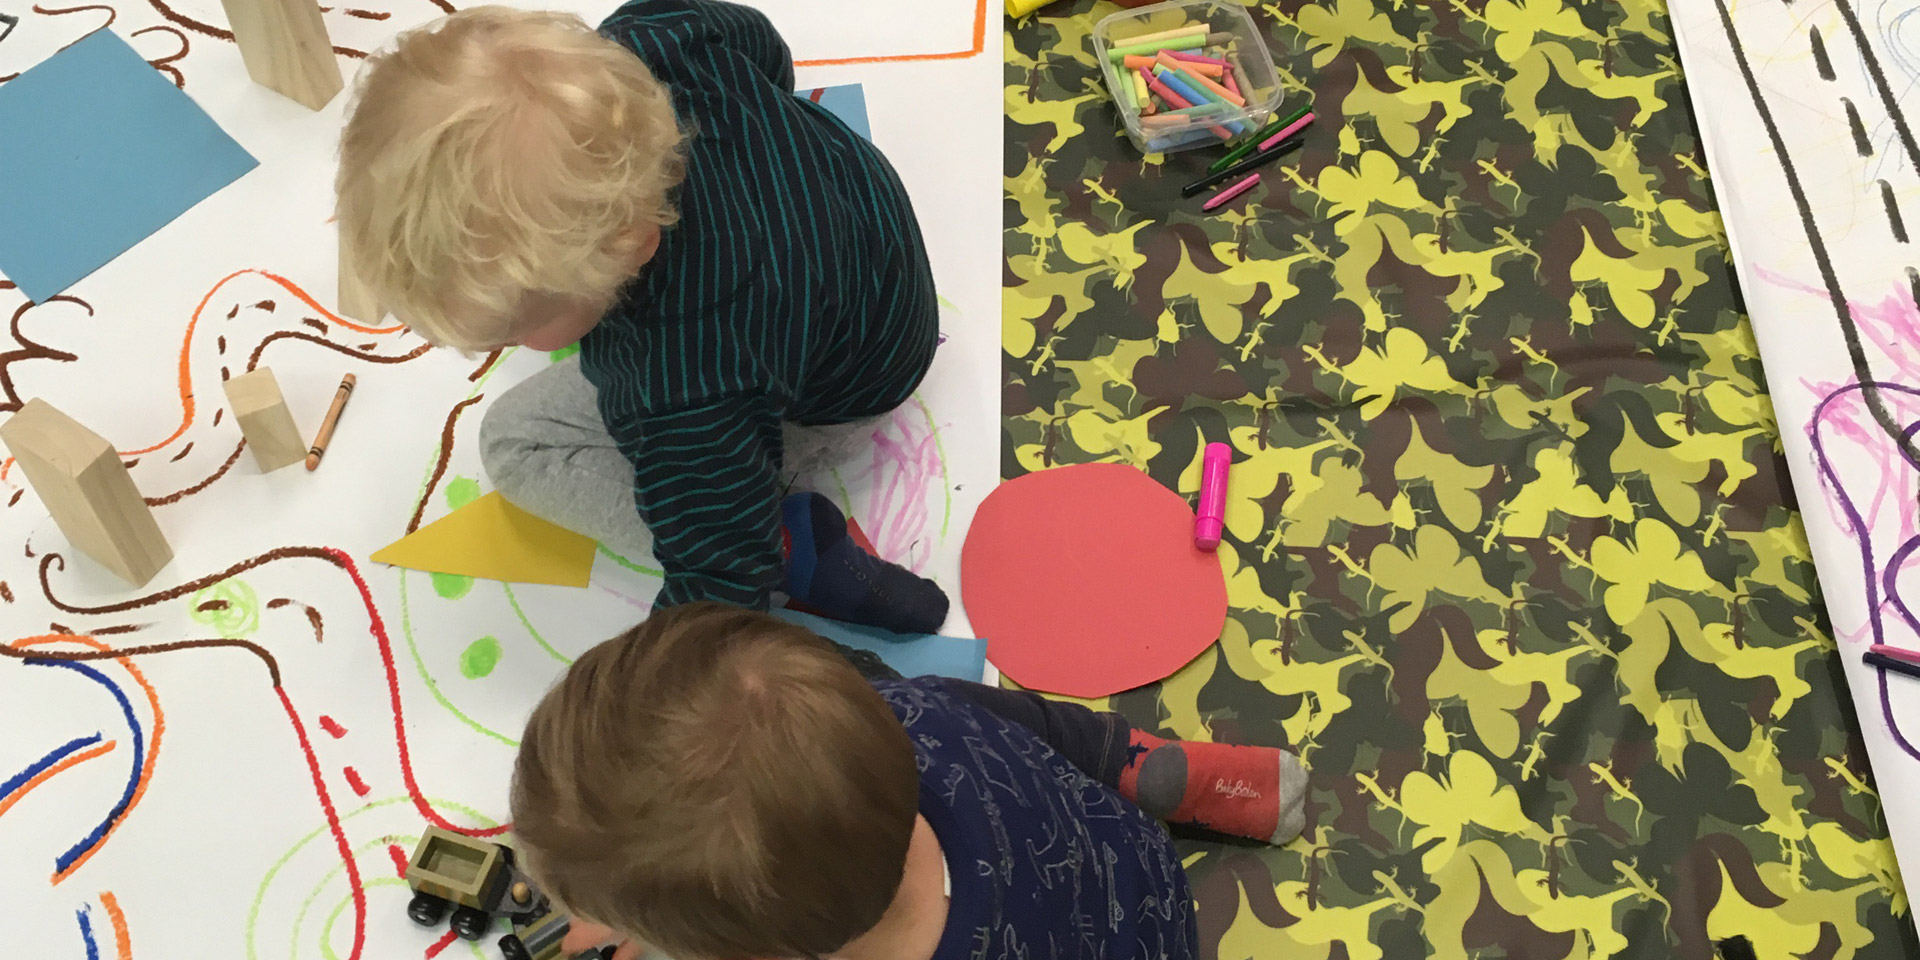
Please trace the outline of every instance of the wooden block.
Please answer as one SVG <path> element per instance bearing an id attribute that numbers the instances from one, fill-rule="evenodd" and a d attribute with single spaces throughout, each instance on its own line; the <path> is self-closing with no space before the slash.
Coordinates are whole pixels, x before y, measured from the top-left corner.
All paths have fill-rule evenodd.
<path id="1" fill-rule="evenodd" d="M 116 450 L 104 439 L 40 399 L 32 399 L 0 427 L 0 437 L 64 534 L 80 550 L 136 587 L 142 586 L 172 559 L 172 551 Z"/>
<path id="2" fill-rule="evenodd" d="M 314 110 L 322 108 L 343 88 L 343 79 L 317 0 L 221 0 L 249 75 L 253 80 Z"/>
<path id="3" fill-rule="evenodd" d="M 270 472 L 303 460 L 307 452 L 307 447 L 287 407 L 282 393 L 270 369 L 263 367 L 229 380 L 223 385 L 231 407 L 261 472 Z"/>
<path id="4" fill-rule="evenodd" d="M 385 315 L 385 310 L 350 270 L 346 247 L 346 239 L 343 230 L 339 242 L 339 257 L 337 305 L 342 316 L 370 324 L 376 323 Z"/>

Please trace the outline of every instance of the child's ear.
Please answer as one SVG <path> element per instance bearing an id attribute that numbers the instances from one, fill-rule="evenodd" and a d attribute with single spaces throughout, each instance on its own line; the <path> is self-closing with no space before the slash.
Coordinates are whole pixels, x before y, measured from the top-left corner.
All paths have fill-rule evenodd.
<path id="1" fill-rule="evenodd" d="M 649 262 L 657 251 L 661 237 L 661 228 L 656 224 L 644 223 L 629 228 L 616 236 L 611 245 L 611 250 L 618 256 L 631 262 L 635 271 Z"/>

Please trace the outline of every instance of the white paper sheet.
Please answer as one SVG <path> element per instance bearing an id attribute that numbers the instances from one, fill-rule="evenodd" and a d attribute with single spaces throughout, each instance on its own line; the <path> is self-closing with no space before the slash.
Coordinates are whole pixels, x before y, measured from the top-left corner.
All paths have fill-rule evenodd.
<path id="1" fill-rule="evenodd" d="M 659 581 L 602 553 L 587 590 L 462 581 L 370 564 L 365 556 L 400 536 L 423 501 L 426 522 L 446 514 L 450 497 L 485 489 L 474 438 L 488 402 L 549 360 L 523 350 L 488 369 L 397 332 L 366 331 L 334 318 L 335 256 L 330 187 L 343 98 L 316 114 L 247 81 L 236 47 L 206 32 L 226 24 L 215 0 L 115 0 L 63 14 L 27 14 L 0 46 L 0 77 L 21 70 L 105 22 L 170 72 L 262 165 L 49 304 L 29 306 L 15 290 L 0 291 L 0 316 L 15 326 L 0 342 L 0 402 L 42 396 L 121 448 L 174 547 L 177 559 L 137 591 L 74 552 L 15 470 L 0 483 L 0 643 L 74 632 L 119 649 L 201 638 L 227 642 L 66 667 L 0 658 L 0 784 L 53 754 L 59 770 L 0 810 L 0 914 L 10 922 L 2 956 L 86 958 L 85 926 L 101 958 L 363 958 L 421 956 L 440 936 L 410 923 L 395 863 L 430 821 L 472 827 L 503 821 L 512 743 L 526 712 L 571 656 L 641 618 Z M 873 133 L 907 182 L 930 244 L 947 340 L 920 395 L 895 415 L 872 454 L 817 483 L 859 519 L 879 550 L 939 580 L 957 603 L 946 632 L 965 633 L 957 602 L 960 540 L 976 505 L 997 480 L 999 62 L 974 52 L 982 7 L 971 0 L 920 3 L 908 17 L 893 3 L 765 2 L 800 61 L 940 54 L 949 59 L 803 66 L 801 86 L 864 82 Z M 359 385 L 321 470 L 258 473 L 222 403 L 221 372 L 240 373 L 255 354 L 275 372 L 303 432 L 314 431 L 343 372 L 357 373 Z M 426 0 L 374 0 L 325 14 L 337 45 L 363 51 L 440 12 Z M 98 846 L 92 855 L 57 874 L 62 857 Z M 614 4 L 589 3 L 576 10 L 595 21 Z M 85 844 L 89 832 L 111 821 L 103 843 Z"/>
<path id="2" fill-rule="evenodd" d="M 1920 253 L 1911 241 L 1920 224 L 1920 152 L 1913 135 L 1920 77 L 1920 24 L 1910 23 L 1911 4 L 1864 4 L 1846 0 L 1814 5 L 1722 0 L 1674 0 L 1670 11 L 1738 275 L 1759 347 L 1812 551 L 1900 861 L 1920 865 L 1920 822 L 1898 812 L 1920 785 L 1920 682 L 1863 665 L 1859 656 L 1874 641 L 1920 649 L 1920 596 L 1912 593 L 1920 568 L 1911 559 L 1920 525 L 1914 428 L 1920 421 Z"/>

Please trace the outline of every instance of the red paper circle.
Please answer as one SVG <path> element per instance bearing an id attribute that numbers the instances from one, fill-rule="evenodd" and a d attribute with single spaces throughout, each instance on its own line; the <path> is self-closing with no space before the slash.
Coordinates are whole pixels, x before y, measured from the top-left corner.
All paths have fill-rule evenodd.
<path id="1" fill-rule="evenodd" d="M 1194 514 L 1184 499 L 1125 464 L 1087 464 L 1050 469 L 1009 481 L 992 492 L 980 506 L 962 550 L 962 599 L 976 634 L 988 639 L 988 657 L 1007 676 L 1024 687 L 1081 697 L 1101 697 L 1163 679 L 1206 649 L 1221 634 L 1228 600 L 1217 553 L 1196 549 L 1193 542 Z"/>

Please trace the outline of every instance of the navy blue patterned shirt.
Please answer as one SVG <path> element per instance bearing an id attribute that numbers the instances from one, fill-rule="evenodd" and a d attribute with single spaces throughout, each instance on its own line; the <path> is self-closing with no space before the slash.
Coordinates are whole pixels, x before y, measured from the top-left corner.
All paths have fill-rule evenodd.
<path id="1" fill-rule="evenodd" d="M 830 425 L 883 414 L 908 399 L 931 363 L 938 336 L 937 302 L 921 234 L 904 187 L 882 154 L 831 113 L 794 93 L 790 50 L 761 12 L 716 0 L 631 0 L 600 25 L 600 33 L 632 49 L 672 92 L 674 108 L 688 138 L 685 179 L 676 196 L 681 221 L 664 231 L 657 253 L 581 346 L 582 371 L 595 388 L 608 431 L 635 468 L 635 501 L 667 578 L 656 606 L 710 599 L 763 609 L 782 576 L 777 510 L 782 491 L 782 424 Z"/>
<path id="2" fill-rule="evenodd" d="M 1115 792 L 1085 775 L 1029 731 L 946 691 L 942 680 L 929 677 L 874 683 L 906 729 L 914 745 L 921 779 L 920 809 L 941 844 L 950 871 L 951 891 L 947 923 L 934 960 L 1188 960 L 1198 955 L 1196 920 L 1187 878 L 1164 827 Z"/>

